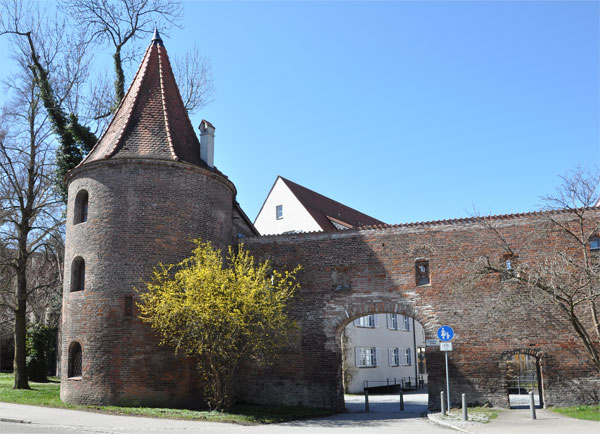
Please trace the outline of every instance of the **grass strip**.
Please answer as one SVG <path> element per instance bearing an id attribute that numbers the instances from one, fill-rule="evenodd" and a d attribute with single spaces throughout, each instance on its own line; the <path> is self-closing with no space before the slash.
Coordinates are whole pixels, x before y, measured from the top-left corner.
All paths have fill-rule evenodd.
<path id="1" fill-rule="evenodd" d="M 58 378 L 50 377 L 48 383 L 29 382 L 31 389 L 27 390 L 13 390 L 14 375 L 0 372 L 0 401 L 11 403 L 91 411 L 102 413 L 174 419 L 178 419 L 245 424 L 269 424 L 331 415 L 333 411 L 296 406 L 274 406 L 247 404 L 237 404 L 227 412 L 162 408 L 76 405 L 65 403 L 60 400 L 60 382 Z"/>
<path id="2" fill-rule="evenodd" d="M 580 405 L 576 406 L 557 408 L 552 408 L 552 411 L 574 418 L 593 421 L 600 421 L 600 405 Z"/>

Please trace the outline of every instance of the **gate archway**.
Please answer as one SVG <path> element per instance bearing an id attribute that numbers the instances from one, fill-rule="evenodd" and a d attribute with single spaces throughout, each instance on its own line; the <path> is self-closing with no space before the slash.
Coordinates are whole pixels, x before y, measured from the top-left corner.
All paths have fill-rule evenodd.
<path id="1" fill-rule="evenodd" d="M 518 349 L 503 354 L 502 367 L 504 374 L 509 409 L 510 408 L 519 408 L 528 407 L 530 404 L 529 392 L 533 392 L 535 405 L 541 408 L 544 406 L 542 369 L 541 364 L 543 354 L 538 351 L 530 349 Z"/>

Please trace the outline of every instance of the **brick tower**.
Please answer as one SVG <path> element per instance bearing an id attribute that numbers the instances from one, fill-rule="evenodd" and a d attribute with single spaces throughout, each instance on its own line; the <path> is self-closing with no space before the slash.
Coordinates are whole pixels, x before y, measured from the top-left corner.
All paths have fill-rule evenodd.
<path id="1" fill-rule="evenodd" d="M 188 361 L 174 356 L 171 348 L 159 347 L 157 336 L 136 317 L 136 288 L 141 288 L 156 263 L 174 263 L 190 255 L 194 237 L 209 240 L 219 246 L 231 244 L 234 234 L 254 231 L 235 201 L 236 187 L 212 164 L 214 127 L 204 120 L 200 127 L 202 138 L 198 140 L 182 102 L 162 40 L 156 31 L 131 85 L 107 129 L 84 161 L 67 175 L 68 196 L 62 328 L 61 399 L 69 403 L 170 406 L 197 406 L 199 394 L 193 367 Z"/>

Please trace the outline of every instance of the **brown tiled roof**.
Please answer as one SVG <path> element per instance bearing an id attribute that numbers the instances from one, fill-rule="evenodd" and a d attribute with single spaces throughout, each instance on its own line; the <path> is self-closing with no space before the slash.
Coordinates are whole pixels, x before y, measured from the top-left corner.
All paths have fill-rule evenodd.
<path id="1" fill-rule="evenodd" d="M 281 177 L 282 180 L 312 216 L 323 231 L 334 231 L 338 230 L 333 222 L 354 228 L 366 226 L 373 226 L 384 225 L 385 223 L 340 203 L 291 181 Z"/>
<path id="2" fill-rule="evenodd" d="M 121 102 L 111 122 L 100 139 L 82 163 L 111 158 L 125 158 L 130 157 L 182 161 L 206 167 L 205 163 L 200 159 L 200 145 L 180 95 L 165 48 L 157 31 L 144 56 L 140 66 L 125 96 Z"/>

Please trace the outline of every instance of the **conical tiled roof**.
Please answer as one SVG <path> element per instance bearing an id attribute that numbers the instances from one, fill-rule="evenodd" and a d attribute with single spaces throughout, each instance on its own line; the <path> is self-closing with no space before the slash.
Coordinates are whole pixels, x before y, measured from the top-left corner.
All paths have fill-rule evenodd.
<path id="1" fill-rule="evenodd" d="M 159 34 L 155 31 L 152 41 L 130 86 L 107 129 L 82 164 L 110 158 L 146 158 L 188 162 L 205 167 L 207 166 L 200 158 L 200 144 L 187 113 L 178 89 L 165 48 Z"/>

